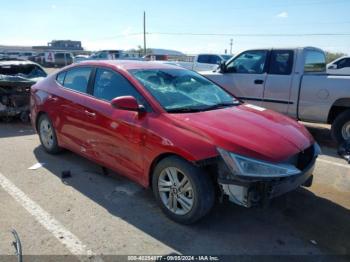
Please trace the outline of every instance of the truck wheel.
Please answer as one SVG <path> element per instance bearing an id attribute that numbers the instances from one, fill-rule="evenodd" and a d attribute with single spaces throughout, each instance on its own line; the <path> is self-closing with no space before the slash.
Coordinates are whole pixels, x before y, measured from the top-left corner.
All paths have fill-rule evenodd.
<path id="1" fill-rule="evenodd" d="M 44 115 L 41 115 L 38 121 L 38 130 L 40 141 L 46 152 L 50 153 L 51 154 L 56 154 L 62 151 L 62 150 L 58 145 L 56 133 L 53 126 L 51 121 L 47 115 L 43 114 Z"/>
<path id="2" fill-rule="evenodd" d="M 21 119 L 22 123 L 28 123 L 30 120 L 29 112 L 27 111 L 23 112 L 21 112 L 20 117 L 20 121 Z"/>
<path id="3" fill-rule="evenodd" d="M 345 140 L 350 140 L 350 110 L 346 110 L 337 116 L 332 125 L 331 132 L 333 138 L 338 144 L 342 144 Z"/>
<path id="4" fill-rule="evenodd" d="M 183 224 L 190 224 L 196 222 L 208 213 L 212 208 L 214 204 L 215 196 L 214 186 L 208 174 L 203 170 L 180 158 L 175 156 L 171 156 L 164 159 L 157 165 L 153 173 L 152 182 L 153 191 L 156 199 L 162 210 L 168 217 L 176 222 Z"/>

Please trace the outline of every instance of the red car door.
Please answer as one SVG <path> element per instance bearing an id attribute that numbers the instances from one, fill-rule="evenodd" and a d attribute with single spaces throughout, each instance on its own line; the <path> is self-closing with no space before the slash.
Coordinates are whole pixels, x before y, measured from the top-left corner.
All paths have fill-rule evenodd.
<path id="1" fill-rule="evenodd" d="M 88 122 L 89 127 L 87 135 L 83 138 L 89 142 L 89 147 L 94 149 L 95 157 L 97 161 L 110 168 L 137 180 L 141 179 L 143 170 L 143 156 L 142 152 L 144 135 L 147 124 L 147 114 L 139 114 L 138 112 L 116 109 L 111 106 L 110 102 L 113 98 L 126 95 L 135 97 L 149 112 L 150 107 L 129 81 L 120 74 L 110 69 L 98 68 L 96 71 L 95 80 L 93 84 L 93 97 L 88 98 L 85 105 L 87 110 L 94 114 L 94 118 Z"/>
<path id="2" fill-rule="evenodd" d="M 57 107 L 55 107 L 56 115 L 56 126 L 58 138 L 62 146 L 81 154 L 90 158 L 93 157 L 93 150 L 89 147 L 89 143 L 85 138 L 88 134 L 89 123 L 90 117 L 94 117 L 93 115 L 89 115 L 90 112 L 86 110 L 85 104 L 87 103 L 89 80 L 90 82 L 90 77 L 93 71 L 93 67 L 77 67 L 60 73 L 57 77 L 57 91 L 53 98 L 57 100 Z"/>

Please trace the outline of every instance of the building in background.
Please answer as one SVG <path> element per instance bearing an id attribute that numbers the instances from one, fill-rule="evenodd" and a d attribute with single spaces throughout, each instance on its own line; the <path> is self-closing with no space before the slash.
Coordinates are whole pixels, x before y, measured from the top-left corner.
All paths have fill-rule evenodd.
<path id="1" fill-rule="evenodd" d="M 83 49 L 81 41 L 65 40 L 51 40 L 53 41 L 49 42 L 47 46 L 33 46 L 33 49 L 38 50 L 49 50 L 68 51 L 81 51 L 85 50 Z"/>
<path id="2" fill-rule="evenodd" d="M 31 52 L 59 51 L 69 51 L 73 53 L 84 53 L 84 49 L 83 49 L 81 41 L 63 40 L 54 40 L 50 42 L 45 46 L 16 46 L 4 45 L 0 45 L 0 52 L 24 52 L 24 51 L 28 52 L 33 51 Z"/>
<path id="3" fill-rule="evenodd" d="M 48 43 L 48 47 L 51 49 L 60 50 L 83 50 L 82 46 L 81 41 L 63 40 L 54 40 Z"/>

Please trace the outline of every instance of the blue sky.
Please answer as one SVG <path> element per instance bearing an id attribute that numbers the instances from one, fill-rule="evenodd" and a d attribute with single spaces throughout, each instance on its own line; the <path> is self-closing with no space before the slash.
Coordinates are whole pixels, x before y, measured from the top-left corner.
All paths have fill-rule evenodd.
<path id="1" fill-rule="evenodd" d="M 97 1 L 87 0 L 36 0 L 29 1 L 11 0 L 0 0 L 0 44 L 29 45 L 42 45 L 54 39 L 64 39 L 81 40 L 85 49 L 96 50 L 108 48 L 117 49 L 135 48 L 143 43 L 142 30 L 142 21 L 143 11 L 147 12 L 147 37 L 148 47 L 173 49 L 189 53 L 210 52 L 223 53 L 225 49 L 229 49 L 229 41 L 233 38 L 233 53 L 249 48 L 272 46 L 303 46 L 308 45 L 320 47 L 327 50 L 344 52 L 350 54 L 350 0 L 344 0 L 204 0 L 200 1 L 192 0 L 136 0 L 132 1 L 116 0 L 101 0 Z M 156 33 L 170 33 L 229 34 L 222 36 L 160 35 Z M 334 33 L 347 33 L 349 36 L 308 36 L 299 34 L 313 34 Z M 297 36 L 266 36 L 266 34 L 297 34 Z"/>

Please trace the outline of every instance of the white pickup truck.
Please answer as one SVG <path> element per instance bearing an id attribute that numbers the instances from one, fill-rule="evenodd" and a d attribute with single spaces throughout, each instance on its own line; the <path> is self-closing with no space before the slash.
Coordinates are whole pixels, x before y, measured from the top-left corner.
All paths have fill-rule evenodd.
<path id="1" fill-rule="evenodd" d="M 199 71 L 214 70 L 218 68 L 221 63 L 226 61 L 230 59 L 232 56 L 228 55 L 208 54 L 200 54 L 195 56 L 189 57 L 191 61 L 173 61 L 170 63 L 190 70 L 197 71 Z"/>
<path id="2" fill-rule="evenodd" d="M 280 112 L 301 121 L 332 124 L 332 136 L 339 143 L 350 139 L 350 76 L 330 75 L 326 73 L 326 60 L 324 52 L 320 49 L 312 47 L 284 49 L 264 49 L 244 51 L 225 63 L 221 63 L 219 70 L 200 73 L 220 85 L 239 98 L 250 103 Z"/>

